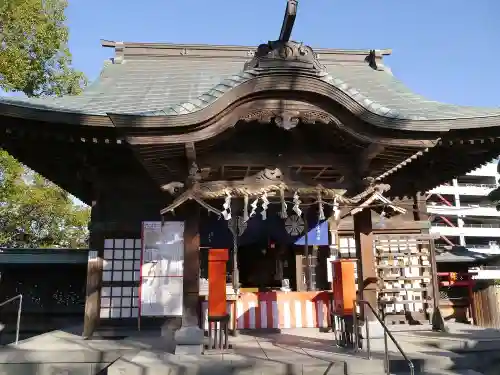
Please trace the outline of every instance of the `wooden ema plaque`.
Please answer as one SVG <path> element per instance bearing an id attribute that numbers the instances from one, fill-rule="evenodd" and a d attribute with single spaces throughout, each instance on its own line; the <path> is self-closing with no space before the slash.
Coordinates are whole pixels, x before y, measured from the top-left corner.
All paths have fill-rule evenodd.
<path id="1" fill-rule="evenodd" d="M 208 256 L 208 283 L 209 281 L 208 290 L 208 318 L 223 318 L 227 317 L 226 296 L 226 266 L 228 259 L 228 249 L 210 249 Z"/>

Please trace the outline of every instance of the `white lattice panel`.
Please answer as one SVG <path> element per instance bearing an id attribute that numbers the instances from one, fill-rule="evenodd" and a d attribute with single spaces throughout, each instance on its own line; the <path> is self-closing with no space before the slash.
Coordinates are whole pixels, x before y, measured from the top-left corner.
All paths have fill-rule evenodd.
<path id="1" fill-rule="evenodd" d="M 141 250 L 141 239 L 117 239 L 109 238 L 104 240 L 103 271 L 103 283 L 106 285 L 101 288 L 101 304 L 100 315 L 102 319 L 113 318 L 132 318 L 138 316 L 139 291 L 138 284 L 140 280 Z"/>
<path id="2" fill-rule="evenodd" d="M 106 286 L 101 289 L 101 307 L 100 314 L 101 318 L 123 318 L 138 317 L 138 287 L 124 286 L 114 287 Z"/>

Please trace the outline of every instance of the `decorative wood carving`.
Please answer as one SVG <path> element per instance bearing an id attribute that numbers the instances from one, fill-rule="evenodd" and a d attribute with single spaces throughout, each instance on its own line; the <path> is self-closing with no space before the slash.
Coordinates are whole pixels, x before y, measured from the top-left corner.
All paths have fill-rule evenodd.
<path id="1" fill-rule="evenodd" d="M 243 121 L 247 122 L 256 121 L 260 123 L 271 123 L 273 119 L 277 116 L 276 115 L 275 111 L 271 110 L 263 109 L 259 109 L 255 110 L 250 110 L 244 115 L 240 118 Z"/>
<path id="2" fill-rule="evenodd" d="M 185 185 L 184 183 L 176 181 L 172 181 L 174 182 L 171 182 L 162 186 L 162 190 L 166 191 L 170 194 L 173 195 L 177 195 L 181 193 Z"/>
<path id="3" fill-rule="evenodd" d="M 196 184 L 193 188 L 194 195 L 200 198 L 211 199 L 226 197 L 227 193 L 238 196 L 261 196 L 265 191 L 268 195 L 277 194 L 282 187 L 287 191 L 297 192 L 301 195 L 312 195 L 316 196 L 319 190 L 325 197 L 334 197 L 339 196 L 345 193 L 345 189 L 337 188 L 336 184 L 322 184 L 310 185 L 300 181 L 292 180 L 285 175 L 280 168 L 266 169 L 252 176 L 236 181 L 209 181 Z M 162 189 L 171 193 L 184 186 L 181 182 L 172 182 L 161 187 Z"/>
<path id="4" fill-rule="evenodd" d="M 246 63 L 244 69 L 249 70 L 261 68 L 270 70 L 287 68 L 287 69 L 310 70 L 322 75 L 327 75 L 326 68 L 320 63 L 311 47 L 298 42 L 281 40 L 270 41 L 266 44 L 259 45 L 253 59 Z"/>
<path id="5" fill-rule="evenodd" d="M 335 123 L 339 123 L 339 121 L 333 116 L 332 115 L 322 111 L 309 110 L 311 111 L 308 111 L 302 112 L 300 117 L 301 121 L 307 124 L 323 123 L 324 124 Z"/>
<path id="6" fill-rule="evenodd" d="M 256 121 L 260 123 L 269 123 L 274 122 L 277 126 L 286 130 L 289 130 L 294 128 L 301 122 L 308 124 L 321 123 L 327 124 L 332 122 L 337 123 L 336 119 L 331 115 L 325 112 L 312 110 L 303 111 L 288 109 L 282 110 L 278 109 L 274 110 L 270 109 L 258 109 L 256 110 L 251 110 L 241 117 L 240 119 L 245 122 Z"/>
<path id="7" fill-rule="evenodd" d="M 277 116 L 274 119 L 277 126 L 285 130 L 290 130 L 296 127 L 299 123 L 300 119 L 297 117 L 298 113 L 296 112 L 283 111 Z"/>
<path id="8" fill-rule="evenodd" d="M 349 212 L 350 215 L 354 215 L 358 213 L 375 202 L 385 205 L 393 211 L 400 214 L 406 214 L 407 210 L 394 204 L 388 199 L 384 197 L 381 193 L 375 191 L 370 198 L 366 200 L 361 204 L 357 207 L 353 209 Z"/>
<path id="9" fill-rule="evenodd" d="M 389 136 L 381 135 L 371 131 L 371 126 L 366 124 L 365 119 L 361 120 L 352 113 L 362 112 L 362 108 L 357 108 L 335 111 L 335 115 L 323 110 L 312 101 L 306 103 L 293 97 L 294 91 L 312 92 L 310 88 L 311 83 L 305 83 L 313 78 L 309 76 L 289 75 L 281 76 L 279 81 L 270 75 L 264 75 L 258 79 L 259 85 L 258 93 L 251 91 L 256 89 L 254 81 L 243 83 L 233 90 L 234 96 L 229 103 L 225 101 L 216 101 L 206 109 L 181 116 L 165 116 L 158 122 L 158 116 L 133 117 L 137 128 L 158 127 L 169 129 L 179 129 L 178 126 L 190 126 L 190 130 L 182 133 L 171 134 L 157 133 L 149 136 L 147 131 L 142 134 L 130 134 L 126 136 L 126 142 L 130 145 L 168 145 L 192 142 L 199 142 L 214 137 L 235 125 L 240 119 L 250 121 L 262 119 L 262 122 L 269 122 L 280 112 L 280 108 L 286 108 L 290 110 L 297 110 L 301 113 L 299 117 L 313 121 L 331 123 L 352 136 L 364 143 L 378 143 L 388 146 L 400 146 L 414 148 L 418 150 L 424 147 L 433 147 L 437 141 L 436 139 L 418 139 L 404 138 L 399 134 Z M 288 90 L 287 97 L 276 98 L 260 97 L 264 91 L 276 89 L 277 84 L 283 90 Z M 116 127 L 126 127 L 130 123 L 131 117 L 127 115 L 110 114 Z M 314 93 L 323 96 L 331 95 L 320 84 Z M 255 99 L 239 104 L 238 100 L 249 94 L 256 94 Z M 302 82 L 304 86 L 297 86 L 295 79 Z M 156 119 L 155 124 L 148 124 L 152 119 Z M 296 108 L 301 105 L 308 109 Z M 229 109 L 228 104 L 235 105 Z M 266 110 L 261 113 L 262 107 Z M 295 91 L 289 88 L 295 87 Z"/>
<path id="10" fill-rule="evenodd" d="M 173 204 L 178 205 L 183 204 L 176 201 L 181 200 L 185 201 L 191 199 L 201 200 L 202 199 L 213 199 L 226 197 L 228 193 L 234 196 L 261 196 L 264 192 L 271 196 L 277 194 L 282 188 L 289 193 L 297 192 L 302 196 L 311 196 L 316 197 L 319 191 L 325 198 L 337 198 L 341 202 L 358 202 L 366 196 L 375 192 L 383 192 L 389 190 L 390 186 L 381 184 L 368 186 L 366 190 L 354 197 L 350 198 L 342 198 L 346 191 L 345 189 L 339 188 L 338 184 L 309 184 L 297 180 L 293 180 L 279 168 L 271 169 L 267 168 L 262 171 L 254 175 L 241 180 L 229 181 L 218 181 L 198 182 L 190 189 L 179 196 Z M 161 187 L 170 193 L 180 190 L 186 186 L 180 182 L 172 182 Z M 211 208 L 210 210 L 215 212 L 219 210 Z"/>

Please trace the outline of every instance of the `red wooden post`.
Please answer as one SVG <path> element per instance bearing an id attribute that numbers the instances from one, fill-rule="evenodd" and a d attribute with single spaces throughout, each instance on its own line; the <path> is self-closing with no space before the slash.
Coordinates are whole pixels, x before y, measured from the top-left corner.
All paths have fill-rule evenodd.
<path id="1" fill-rule="evenodd" d="M 210 249 L 208 257 L 208 279 L 209 283 L 208 287 L 208 328 L 209 342 L 208 349 L 228 349 L 228 334 L 229 316 L 227 310 L 226 285 L 226 266 L 228 258 L 228 249 Z M 214 327 L 212 338 L 212 326 Z"/>
<path id="2" fill-rule="evenodd" d="M 228 258 L 228 249 L 210 249 L 208 259 L 208 279 L 209 283 L 208 306 L 208 314 L 209 318 L 221 318 L 227 316 L 226 297 L 226 266 Z"/>

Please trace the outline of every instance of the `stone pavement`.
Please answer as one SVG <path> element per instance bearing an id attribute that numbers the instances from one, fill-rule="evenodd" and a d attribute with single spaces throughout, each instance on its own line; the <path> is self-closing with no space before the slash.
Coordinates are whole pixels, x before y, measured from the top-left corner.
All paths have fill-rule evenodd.
<path id="1" fill-rule="evenodd" d="M 17 346 L 9 345 L 0 350 L 0 374 L 11 375 L 88 375 L 98 373 L 112 375 L 149 375 L 158 374 L 181 375 L 248 375 L 253 374 L 316 375 L 379 375 L 383 374 L 383 340 L 372 339 L 373 359 L 367 360 L 365 352 L 355 353 L 333 346 L 333 333 L 321 333 L 316 329 L 292 329 L 277 333 L 265 333 L 253 332 L 230 339 L 234 349 L 225 354 L 217 353 L 200 356 L 175 356 L 172 342 L 146 333 L 138 334 L 119 340 L 94 339 L 85 341 L 78 335 L 79 328 L 71 332 L 56 331 L 23 341 Z M 499 375 L 500 355 L 496 355 L 500 346 L 500 332 L 463 325 L 450 325 L 450 333 L 445 335 L 414 329 L 409 332 L 396 332 L 395 336 L 418 370 L 417 374 L 440 375 L 478 375 Z M 394 346 L 390 344 L 391 370 L 400 374 L 408 374 L 408 366 Z"/>

